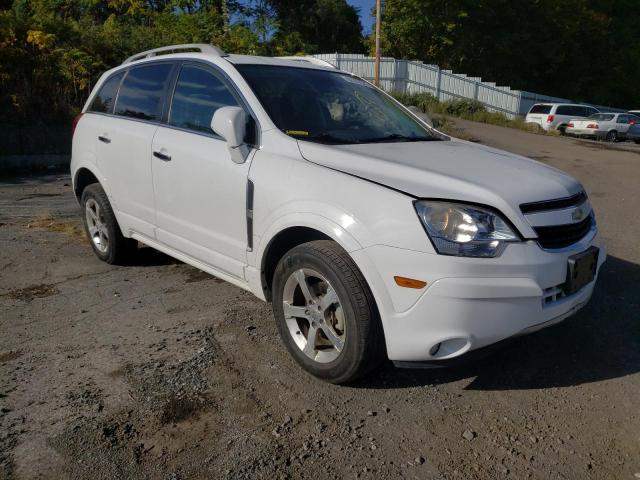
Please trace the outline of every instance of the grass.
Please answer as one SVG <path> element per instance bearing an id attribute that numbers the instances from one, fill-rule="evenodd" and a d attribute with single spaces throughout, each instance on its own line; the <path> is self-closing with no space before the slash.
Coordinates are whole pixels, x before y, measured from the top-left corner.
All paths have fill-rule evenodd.
<path id="1" fill-rule="evenodd" d="M 28 223 L 27 228 L 31 229 L 31 228 L 64 234 L 77 239 L 84 239 L 86 235 L 82 225 L 75 221 L 62 221 L 51 216 L 44 216 L 32 220 Z"/>
<path id="2" fill-rule="evenodd" d="M 534 124 L 529 124 L 525 123 L 523 118 L 519 117 L 512 119 L 508 118 L 505 114 L 498 112 L 491 112 L 479 101 L 467 99 L 440 101 L 432 95 L 428 93 L 405 94 L 396 92 L 391 94 L 399 101 L 407 106 L 414 106 L 426 113 L 432 115 L 442 115 L 446 117 L 454 117 L 472 121 L 496 125 L 504 127 L 513 128 L 533 133 L 551 135 L 558 135 L 556 131 L 545 131 Z M 439 126 L 446 133 L 446 128 L 452 127 L 445 122 Z M 455 131 L 455 136 L 459 136 L 459 131 Z"/>

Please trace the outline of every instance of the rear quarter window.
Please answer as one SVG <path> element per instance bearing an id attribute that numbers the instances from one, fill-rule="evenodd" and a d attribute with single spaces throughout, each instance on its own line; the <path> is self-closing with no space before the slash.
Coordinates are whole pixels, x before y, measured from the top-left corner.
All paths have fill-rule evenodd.
<path id="1" fill-rule="evenodd" d="M 89 108 L 89 112 L 106 113 L 113 113 L 114 104 L 121 81 L 124 75 L 123 71 L 112 76 L 106 80 L 94 98 Z"/>
<path id="2" fill-rule="evenodd" d="M 169 63 L 161 63 L 131 68 L 122 83 L 117 99 L 115 110 L 117 115 L 145 120 L 159 121 L 161 117 L 165 90 L 173 65 Z"/>
<path id="3" fill-rule="evenodd" d="M 553 106 L 549 105 L 538 104 L 533 106 L 529 112 L 531 114 L 546 114 L 550 113 L 552 107 Z"/>

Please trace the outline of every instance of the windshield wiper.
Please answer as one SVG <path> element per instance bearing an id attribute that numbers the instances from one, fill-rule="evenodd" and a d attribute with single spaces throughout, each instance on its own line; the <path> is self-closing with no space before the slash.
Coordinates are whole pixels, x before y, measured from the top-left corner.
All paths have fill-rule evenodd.
<path id="1" fill-rule="evenodd" d="M 438 138 L 429 136 L 415 137 L 398 134 L 391 134 L 386 136 L 369 138 L 360 140 L 361 143 L 373 143 L 396 142 L 407 142 L 430 141 L 439 140 Z"/>
<path id="2" fill-rule="evenodd" d="M 316 141 L 321 143 L 338 144 L 350 144 L 363 143 L 359 140 L 346 138 L 333 135 L 329 133 L 321 133 L 321 134 L 301 136 L 294 136 L 297 140 L 308 141 Z"/>

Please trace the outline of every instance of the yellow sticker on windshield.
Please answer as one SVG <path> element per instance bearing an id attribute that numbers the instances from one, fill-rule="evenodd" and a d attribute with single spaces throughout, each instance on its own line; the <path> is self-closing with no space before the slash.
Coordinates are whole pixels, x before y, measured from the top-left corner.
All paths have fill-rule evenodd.
<path id="1" fill-rule="evenodd" d="M 286 130 L 286 133 L 289 135 L 306 136 L 310 135 L 308 131 L 296 130 Z"/>

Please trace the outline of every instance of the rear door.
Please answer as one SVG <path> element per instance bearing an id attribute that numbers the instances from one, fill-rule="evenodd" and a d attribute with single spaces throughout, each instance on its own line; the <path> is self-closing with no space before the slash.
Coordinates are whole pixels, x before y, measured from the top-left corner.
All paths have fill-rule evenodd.
<path id="1" fill-rule="evenodd" d="M 581 115 L 576 115 L 577 111 L 576 107 L 571 105 L 561 105 L 557 107 L 552 124 L 555 127 L 561 127 L 566 125 L 573 118 L 579 117 Z"/>
<path id="2" fill-rule="evenodd" d="M 103 133 L 103 128 L 105 119 L 105 115 L 112 115 L 118 90 L 121 82 L 125 74 L 125 71 L 120 71 L 112 75 L 103 82 L 95 96 L 93 98 L 76 130 L 76 134 L 74 135 L 73 156 L 79 158 L 83 158 L 93 163 L 98 164 L 98 158 L 100 154 L 107 154 L 103 148 L 104 144 L 99 139 Z"/>
<path id="3" fill-rule="evenodd" d="M 106 189 L 113 207 L 117 210 L 118 219 L 122 228 L 137 232 L 149 237 L 154 238 L 155 211 L 151 167 L 151 146 L 154 135 L 162 118 L 167 89 L 174 62 L 155 62 L 132 67 L 128 69 L 120 86 L 113 113 L 104 117 L 101 123 L 99 139 L 100 149 L 98 160 L 100 170 L 105 177 Z"/>
<path id="4" fill-rule="evenodd" d="M 243 279 L 247 248 L 247 226 L 246 193 L 251 154 L 245 163 L 237 164 L 232 161 L 226 142 L 211 130 L 210 126 L 214 111 L 223 106 L 244 106 L 239 95 L 221 72 L 210 66 L 200 63 L 185 62 L 180 68 L 175 84 L 167 124 L 159 127 L 153 142 L 153 177 L 157 218 L 157 239 L 167 245 L 236 278 Z"/>
<path id="5" fill-rule="evenodd" d="M 530 110 L 526 117 L 526 122 L 539 124 L 541 126 L 545 125 L 547 118 L 551 111 L 553 105 L 543 104 L 535 104 Z"/>

